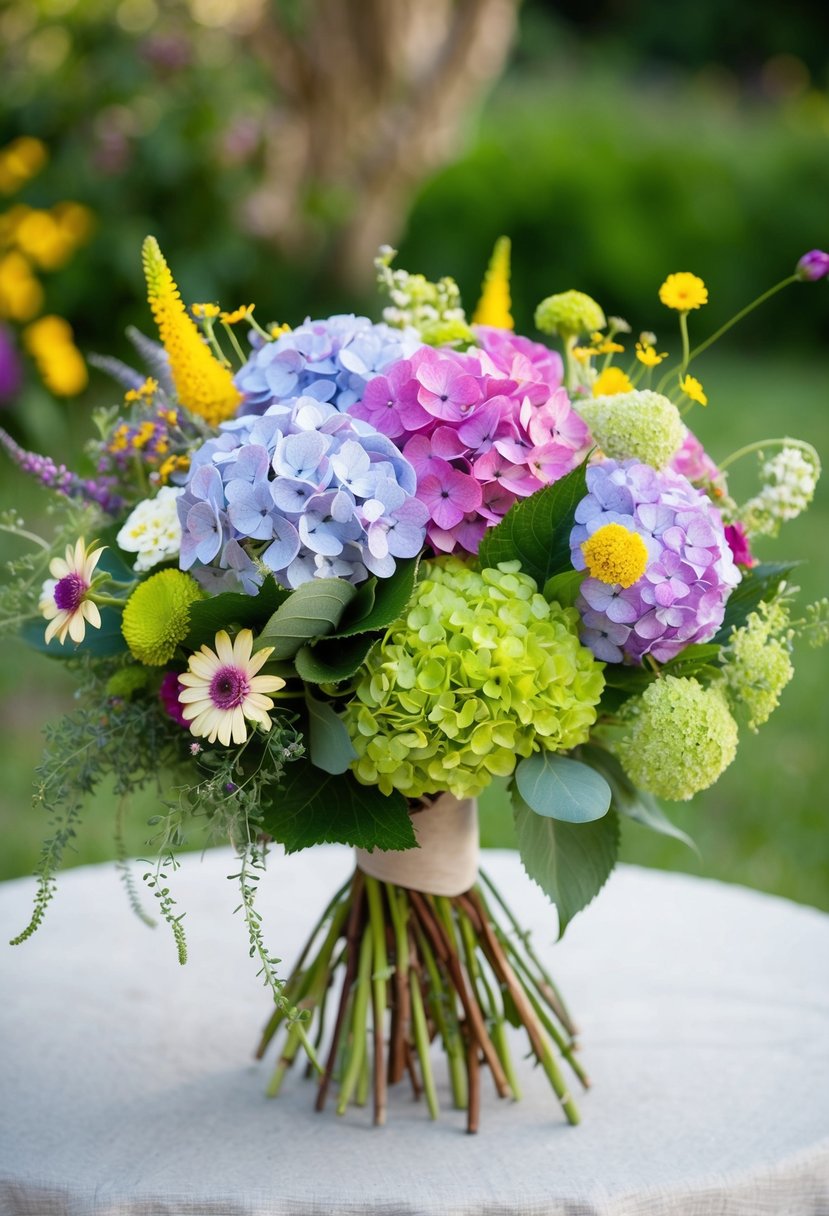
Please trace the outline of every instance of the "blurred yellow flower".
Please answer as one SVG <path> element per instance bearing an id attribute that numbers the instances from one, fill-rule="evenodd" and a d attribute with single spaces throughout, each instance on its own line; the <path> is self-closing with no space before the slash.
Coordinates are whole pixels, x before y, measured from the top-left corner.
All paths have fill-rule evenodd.
<path id="1" fill-rule="evenodd" d="M 644 341 L 636 342 L 636 357 L 645 367 L 650 368 L 658 366 L 667 356 L 666 352 L 658 353 L 653 345 Z"/>
<path id="2" fill-rule="evenodd" d="M 700 307 L 708 302 L 708 291 L 702 279 L 690 272 L 680 272 L 669 275 L 658 291 L 660 300 L 665 306 L 678 311 L 686 312 Z"/>
<path id="3" fill-rule="evenodd" d="M 611 366 L 601 372 L 594 383 L 592 391 L 594 397 L 616 395 L 620 393 L 628 392 L 633 389 L 633 385 L 627 374 L 620 369 Z"/>
<path id="4" fill-rule="evenodd" d="M 253 311 L 255 305 L 251 304 L 246 306 L 242 306 L 231 312 L 220 312 L 220 320 L 227 325 L 231 325 L 239 322 L 248 319 Z"/>
<path id="5" fill-rule="evenodd" d="M 213 319 L 220 315 L 220 311 L 219 306 L 214 303 L 196 303 L 191 306 L 191 312 L 196 320 L 202 320 Z"/>
<path id="6" fill-rule="evenodd" d="M 36 315 L 43 303 L 43 288 L 32 272 L 31 264 L 26 257 L 17 250 L 12 250 L 0 257 L 0 316 L 19 322 L 26 322 Z"/>
<path id="7" fill-rule="evenodd" d="M 0 151 L 0 193 L 13 194 L 41 170 L 48 158 L 48 152 L 42 141 L 30 136 L 20 136 Z"/>
<path id="8" fill-rule="evenodd" d="M 74 344 L 72 328 L 65 319 L 54 315 L 47 315 L 36 320 L 24 330 L 22 335 L 25 346 L 35 361 L 42 379 L 47 388 L 58 396 L 73 397 L 86 388 L 88 381 L 88 372 L 83 356 Z"/>
<path id="9" fill-rule="evenodd" d="M 510 281 L 510 263 L 511 243 L 509 237 L 501 236 L 496 242 L 485 276 L 479 301 L 472 319 L 472 324 L 514 330 L 514 321 L 511 314 Z"/>
<path id="10" fill-rule="evenodd" d="M 680 382 L 680 387 L 683 393 L 693 401 L 703 406 L 708 405 L 708 399 L 699 380 L 690 375 L 686 375 Z"/>

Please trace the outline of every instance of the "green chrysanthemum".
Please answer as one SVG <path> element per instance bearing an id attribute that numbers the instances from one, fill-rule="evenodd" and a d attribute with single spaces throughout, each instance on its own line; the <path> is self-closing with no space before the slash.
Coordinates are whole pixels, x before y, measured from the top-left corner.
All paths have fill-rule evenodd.
<path id="1" fill-rule="evenodd" d="M 578 640 L 578 616 L 575 610 L 547 603 L 531 578 L 519 572 L 517 561 L 478 573 L 451 557 L 427 562 L 410 607 L 370 654 L 344 719 L 358 756 L 352 767 L 358 779 L 387 793 L 396 788 L 411 798 L 447 789 L 459 797 L 476 796 L 496 776 L 509 776 L 519 758 L 541 748 L 557 752 L 586 741 L 604 685 L 602 667 Z"/>
<path id="2" fill-rule="evenodd" d="M 661 394 L 648 390 L 635 390 L 608 396 L 602 396 L 579 403 L 578 410 L 590 429 L 594 440 L 606 455 L 620 461 L 634 459 L 658 469 L 665 467 L 682 445 L 686 432 L 676 405 Z"/>
<path id="3" fill-rule="evenodd" d="M 643 790 L 671 800 L 687 800 L 716 781 L 735 757 L 738 738 L 737 726 L 719 687 L 704 688 L 696 679 L 665 676 L 651 684 L 643 694 L 627 702 L 622 712 L 624 729 L 608 741 L 633 783 Z"/>
<path id="4" fill-rule="evenodd" d="M 106 691 L 109 696 L 130 700 L 135 694 L 146 688 L 149 674 L 144 667 L 133 665 L 122 668 L 115 672 L 107 682 Z"/>
<path id="5" fill-rule="evenodd" d="M 127 602 L 123 615 L 122 632 L 132 654 L 140 662 L 150 666 L 161 666 L 168 662 L 189 631 L 191 604 L 204 596 L 202 590 L 191 576 L 178 570 L 168 569 L 153 575 L 138 587 Z"/>
<path id="6" fill-rule="evenodd" d="M 760 725 L 765 723 L 779 703 L 780 694 L 795 674 L 790 656 L 792 633 L 787 606 L 779 602 L 761 604 L 758 611 L 749 615 L 744 626 L 733 631 L 723 655 L 724 659 L 723 672 L 725 693 L 731 703 L 746 713 L 748 728 L 756 733 Z"/>
<path id="7" fill-rule="evenodd" d="M 535 326 L 543 332 L 552 335 L 560 335 L 563 339 L 573 338 L 581 334 L 603 329 L 606 324 L 606 318 L 600 305 L 585 293 L 573 290 L 546 297 L 538 306 L 535 315 Z"/>

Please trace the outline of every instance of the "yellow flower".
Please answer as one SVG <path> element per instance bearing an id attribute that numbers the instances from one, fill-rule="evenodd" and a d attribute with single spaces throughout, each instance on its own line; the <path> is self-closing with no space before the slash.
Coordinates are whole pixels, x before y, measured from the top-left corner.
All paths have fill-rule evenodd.
<path id="1" fill-rule="evenodd" d="M 101 628 L 101 618 L 97 605 L 87 598 L 91 586 L 94 569 L 106 546 L 95 549 L 86 546 L 81 537 L 74 546 L 70 545 L 66 547 L 64 558 L 53 558 L 49 567 L 52 578 L 44 586 L 39 608 L 43 616 L 50 622 L 45 631 L 45 640 L 47 644 L 55 637 L 62 646 L 67 635 L 76 643 L 83 642 L 87 620 L 94 628 Z"/>
<path id="2" fill-rule="evenodd" d="M 626 373 L 620 369 L 611 366 L 602 371 L 594 383 L 592 392 L 594 397 L 605 396 L 611 396 L 633 390 L 633 385 Z"/>
<path id="3" fill-rule="evenodd" d="M 654 346 L 643 341 L 636 342 L 636 357 L 646 368 L 653 368 L 659 365 L 667 356 L 667 352 L 657 353 Z"/>
<path id="4" fill-rule="evenodd" d="M 47 315 L 30 324 L 23 332 L 23 341 L 38 366 L 38 370 L 47 388 L 58 396 L 74 397 L 88 385 L 88 374 L 84 358 L 74 343 L 72 328 L 66 320 L 56 315 Z"/>
<path id="5" fill-rule="evenodd" d="M 617 523 L 610 523 L 597 529 L 581 546 L 589 575 L 607 584 L 619 585 L 625 588 L 632 586 L 644 573 L 647 566 L 648 552 L 644 541 L 640 535 Z"/>
<path id="6" fill-rule="evenodd" d="M 178 678 L 184 689 L 179 695 L 183 717 L 190 722 L 190 733 L 227 746 L 244 743 L 247 737 L 246 719 L 257 722 L 267 730 L 272 726 L 268 711 L 273 709 L 273 700 L 265 694 L 281 689 L 286 683 L 281 677 L 256 674 L 272 654 L 272 647 L 264 647 L 252 656 L 253 635 L 251 629 L 242 629 L 232 644 L 226 631 L 222 630 L 215 635 L 214 650 L 205 645 L 190 658 L 188 671 Z"/>
<path id="7" fill-rule="evenodd" d="M 509 237 L 503 236 L 496 241 L 482 287 L 480 298 L 472 319 L 472 324 L 488 326 L 509 330 L 514 330 L 514 321 L 511 314 L 510 283 L 510 261 L 511 243 Z"/>
<path id="8" fill-rule="evenodd" d="M 219 316 L 220 310 L 218 305 L 214 303 L 196 303 L 191 306 L 192 315 L 198 320 L 214 319 Z"/>
<path id="9" fill-rule="evenodd" d="M 268 333 L 272 339 L 276 339 L 282 335 L 291 332 L 291 326 L 286 323 L 273 323 L 268 326 Z"/>
<path id="10" fill-rule="evenodd" d="M 684 312 L 696 309 L 708 302 L 708 292 L 702 279 L 690 272 L 680 272 L 669 275 L 659 290 L 659 297 L 662 303 L 669 308 Z"/>
<path id="11" fill-rule="evenodd" d="M 158 388 L 158 381 L 149 376 L 138 389 L 131 389 L 126 392 L 124 396 L 125 401 L 129 403 L 152 399 Z"/>
<path id="12" fill-rule="evenodd" d="M 708 405 L 708 399 L 699 380 L 688 374 L 680 381 L 680 387 L 683 393 L 693 401 L 698 403 L 703 406 Z"/>
<path id="13" fill-rule="evenodd" d="M 143 259 L 149 302 L 170 362 L 170 371 L 180 401 L 190 411 L 215 426 L 234 415 L 241 401 L 241 395 L 233 383 L 231 372 L 214 357 L 185 308 L 174 280 L 155 238 L 147 236 L 143 248 Z"/>
<path id="14" fill-rule="evenodd" d="M 227 325 L 231 325 L 239 322 L 248 319 L 253 311 L 255 305 L 251 304 L 246 306 L 242 306 L 231 312 L 220 312 L 220 320 Z"/>
<path id="15" fill-rule="evenodd" d="M 12 250 L 0 259 L 0 316 L 22 322 L 28 321 L 38 313 L 43 303 L 43 289 L 32 272 L 31 264 L 23 254 L 16 250 Z"/>
<path id="16" fill-rule="evenodd" d="M 46 147 L 41 140 L 30 136 L 20 136 L 0 152 L 0 192 L 12 194 L 38 173 L 46 162 L 48 155 Z"/>

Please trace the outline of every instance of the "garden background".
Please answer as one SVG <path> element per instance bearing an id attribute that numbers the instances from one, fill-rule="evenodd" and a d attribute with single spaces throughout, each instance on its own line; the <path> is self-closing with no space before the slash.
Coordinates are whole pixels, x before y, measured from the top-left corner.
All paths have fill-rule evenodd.
<path id="1" fill-rule="evenodd" d="M 805 250 L 829 245 L 829 17 L 802 3 L 711 6 L 684 0 L 600 0 L 586 13 L 580 4 L 504 0 L 293 0 L 21 0 L 0 6 L 0 149 L 29 147 L 30 165 L 0 153 L 0 324 L 17 345 L 31 315 L 58 314 L 72 323 L 76 348 L 129 357 L 124 328 L 150 326 L 140 269 L 140 242 L 148 231 L 158 237 L 187 300 L 220 300 L 226 309 L 256 300 L 258 317 L 291 323 L 335 310 L 379 312 L 370 259 L 379 238 L 396 244 L 403 268 L 457 278 L 470 310 L 493 242 L 502 232 L 512 236 L 514 308 L 518 330 L 534 336 L 531 313 L 541 297 L 575 286 L 634 327 L 657 332 L 659 349 L 676 350 L 676 334 L 655 293 L 668 272 L 689 269 L 707 281 L 711 304 L 691 317 L 693 339 L 704 338 L 749 300 L 788 273 Z M 713 789 L 670 813 L 699 844 L 700 855 L 627 824 L 622 859 L 740 882 L 829 909 L 827 654 L 801 648 L 780 708 L 757 737 L 743 730 L 738 760 Z M 790 287 L 693 366 L 711 401 L 689 420 L 715 458 L 762 436 L 795 435 L 829 454 L 829 283 Z M 56 664 L 6 638 L 0 677 L 0 879 L 32 872 L 46 823 L 28 804 L 43 724 L 71 705 L 71 677 Z M 32 348 L 20 389 L 0 379 L 0 422 L 21 442 L 72 466 L 80 463 L 94 405 L 117 401 L 117 391 L 94 369 L 85 388 Z M 811 511 L 762 548 L 759 556 L 804 558 L 796 577 L 807 599 L 825 594 L 829 491 L 824 481 Z M 112 856 L 112 800 L 104 789 L 92 798 L 73 864 Z M 2 506 L 15 505 L 36 531 L 47 500 L 1 456 Z M 483 798 L 484 842 L 510 845 L 512 829 L 501 790 Z M 129 811 L 127 847 L 142 855 L 155 795 L 149 790 Z M 8 259 L 27 216 L 31 286 Z M 734 484 L 748 492 L 753 465 L 744 460 Z M 61 385 L 69 395 L 57 401 L 38 376 Z M 51 216 L 50 232 L 31 224 L 32 214 Z M 2 541 L 1 556 L 14 557 L 20 542 Z"/>

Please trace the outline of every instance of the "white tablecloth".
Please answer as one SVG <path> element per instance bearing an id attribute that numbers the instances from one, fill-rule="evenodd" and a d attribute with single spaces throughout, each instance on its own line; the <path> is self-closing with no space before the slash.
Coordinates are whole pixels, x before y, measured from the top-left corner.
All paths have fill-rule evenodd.
<path id="1" fill-rule="evenodd" d="M 132 915 L 113 867 L 91 867 L 65 873 L 41 931 L 21 947 L 0 946 L 0 1213 L 4 1216 L 307 1216 L 363 1212 L 416 1216 L 828 1216 L 829 1205 L 829 916 L 738 888 L 624 867 L 555 948 L 552 910 L 509 853 L 485 854 L 485 865 L 510 897 L 560 982 L 583 1030 L 583 1056 L 595 1086 L 580 1102 L 584 1122 L 575 1129 L 565 1123 L 543 1076 L 523 1062 L 524 1100 L 500 1101 L 484 1075 L 481 1132 L 469 1137 L 442 1084 L 442 1119 L 432 1124 L 405 1082 L 392 1091 L 387 1126 L 371 1128 L 369 1110 L 313 1112 L 313 1089 L 295 1069 L 275 1102 L 263 1097 L 269 1068 L 250 1059 L 270 998 L 257 980 L 232 881 L 233 858 L 225 851 L 185 858 L 171 885 L 188 929 L 191 962 L 179 968 L 167 928 L 150 931 Z M 259 895 L 268 939 L 287 964 L 322 904 L 352 866 L 348 851 L 328 847 L 287 859 L 275 854 Z M 6 940 L 26 922 L 33 883 L 20 880 L 0 886 L 0 927 Z"/>

